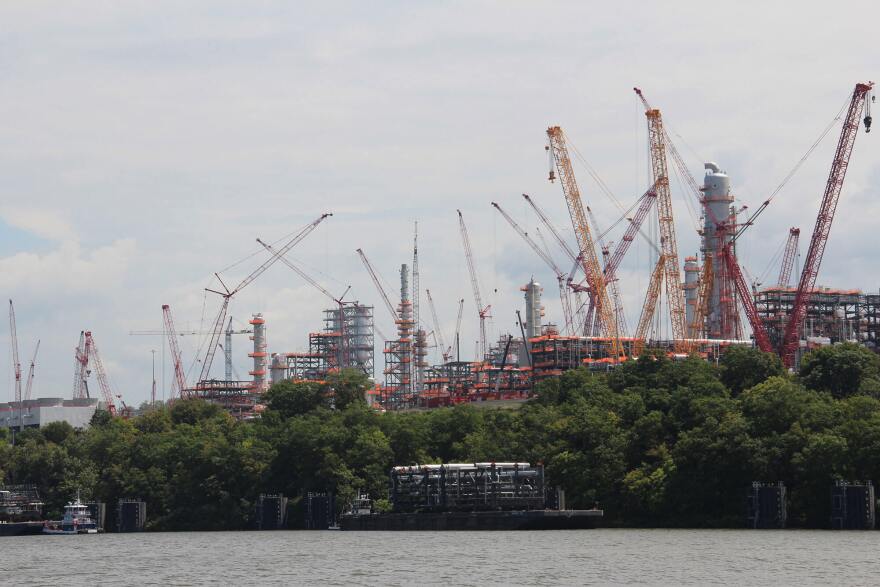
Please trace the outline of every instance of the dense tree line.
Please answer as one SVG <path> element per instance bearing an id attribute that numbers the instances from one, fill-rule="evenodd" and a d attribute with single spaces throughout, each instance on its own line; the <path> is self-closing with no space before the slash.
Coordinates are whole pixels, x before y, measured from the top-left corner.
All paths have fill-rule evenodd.
<path id="1" fill-rule="evenodd" d="M 59 423 L 21 434 L 15 447 L 0 442 L 0 477 L 8 483 L 37 483 L 51 515 L 59 515 L 64 503 L 75 493 L 112 504 L 121 496 L 147 500 L 149 524 L 152 529 L 236 529 L 250 526 L 258 494 L 281 492 L 295 499 L 310 490 L 333 490 L 341 503 L 365 491 L 384 507 L 389 469 L 394 465 L 458 461 L 516 460 L 545 463 L 549 483 L 565 488 L 570 507 L 589 507 L 597 500 L 605 510 L 607 523 L 636 526 L 743 526 L 744 492 L 753 480 L 786 482 L 790 492 L 790 524 L 811 527 L 827 526 L 830 506 L 829 488 L 834 479 L 880 479 L 880 357 L 854 344 L 821 348 L 805 357 L 799 376 L 787 375 L 776 356 L 741 347 L 729 348 L 717 366 L 695 357 L 675 362 L 653 352 L 604 375 L 578 369 L 539 384 L 535 398 L 518 409 L 468 405 L 425 411 L 378 413 L 363 401 L 367 380 L 355 372 L 342 372 L 323 385 L 285 382 L 272 387 L 266 397 L 268 407 L 259 420 L 240 423 L 214 405 L 199 401 L 182 401 L 127 420 L 98 412 L 90 429 L 81 432 Z"/>

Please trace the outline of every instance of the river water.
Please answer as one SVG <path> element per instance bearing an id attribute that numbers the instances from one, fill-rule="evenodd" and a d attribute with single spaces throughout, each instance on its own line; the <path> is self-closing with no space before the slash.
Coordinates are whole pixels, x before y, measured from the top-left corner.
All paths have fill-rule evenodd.
<path id="1" fill-rule="evenodd" d="M 602 529 L 579 531 L 515 532 L 271 532 L 106 534 L 93 536 L 41 536 L 0 538 L 0 583 L 23 585 L 121 585 L 130 584 L 161 585 L 251 584 L 362 585 L 578 585 L 587 584 L 712 585 L 873 585 L 880 584 L 880 532 L 783 531 L 641 530 Z"/>

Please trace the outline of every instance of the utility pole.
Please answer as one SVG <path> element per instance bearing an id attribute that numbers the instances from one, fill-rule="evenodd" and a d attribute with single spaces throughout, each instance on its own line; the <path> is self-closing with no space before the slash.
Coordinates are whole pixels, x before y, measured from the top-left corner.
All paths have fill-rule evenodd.
<path id="1" fill-rule="evenodd" d="M 155 408 L 157 383 L 156 381 L 155 362 L 156 352 L 158 352 L 154 349 L 150 351 L 152 355 L 152 377 L 151 400 L 151 407 Z"/>

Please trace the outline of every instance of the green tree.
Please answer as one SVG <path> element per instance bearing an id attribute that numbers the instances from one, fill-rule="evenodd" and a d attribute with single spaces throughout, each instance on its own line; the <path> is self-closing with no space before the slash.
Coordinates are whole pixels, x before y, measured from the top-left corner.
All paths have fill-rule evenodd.
<path id="1" fill-rule="evenodd" d="M 742 392 L 774 376 L 783 376 L 785 371 L 781 361 L 777 355 L 761 351 L 760 349 L 737 345 L 727 347 L 720 360 L 720 380 L 730 391 L 733 396 L 737 396 Z"/>
<path id="2" fill-rule="evenodd" d="M 343 410 L 349 406 L 356 403 L 361 404 L 366 404 L 366 394 L 370 387 L 370 381 L 366 374 L 357 369 L 345 368 L 336 373 L 330 374 L 327 378 L 327 385 L 332 394 L 334 407 L 339 410 Z"/>
<path id="3" fill-rule="evenodd" d="M 802 359 L 799 376 L 806 386 L 814 390 L 830 392 L 835 398 L 842 398 L 865 391 L 876 392 L 880 386 L 880 356 L 860 345 L 853 343 L 844 343 L 820 348 L 807 353 Z"/>
<path id="4" fill-rule="evenodd" d="M 329 406 L 330 402 L 325 386 L 317 383 L 307 382 L 294 382 L 286 380 L 272 385 L 266 393 L 263 398 L 268 410 L 275 412 L 284 419 L 308 413 L 322 406 Z"/>

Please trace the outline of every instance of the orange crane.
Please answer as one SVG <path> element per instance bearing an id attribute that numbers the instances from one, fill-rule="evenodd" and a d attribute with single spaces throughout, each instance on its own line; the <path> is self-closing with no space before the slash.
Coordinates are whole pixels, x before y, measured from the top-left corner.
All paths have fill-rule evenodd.
<path id="1" fill-rule="evenodd" d="M 663 275 L 665 268 L 665 257 L 661 254 L 652 273 L 644 302 L 635 334 L 635 338 L 633 346 L 633 355 L 637 357 L 642 354 L 646 341 L 649 327 L 653 319 L 660 293 L 663 280 Z"/>
<path id="2" fill-rule="evenodd" d="M 786 243 L 779 275 L 778 284 L 778 288 L 788 288 L 795 259 L 797 252 L 800 230 L 799 228 L 793 227 L 789 231 L 789 235 Z"/>
<path id="3" fill-rule="evenodd" d="M 837 147 L 821 204 L 803 266 L 794 304 L 786 326 L 781 352 L 783 361 L 786 367 L 792 368 L 799 344 L 801 323 L 805 316 L 808 304 L 813 292 L 832 224 L 859 126 L 859 118 L 864 110 L 864 121 L 866 132 L 870 132 L 872 119 L 870 113 L 870 94 L 874 82 L 857 83 L 852 94 L 848 111 L 843 123 Z"/>
<path id="4" fill-rule="evenodd" d="M 38 340 L 33 354 L 29 366 L 28 375 L 25 388 L 24 399 L 29 401 L 31 398 L 32 387 L 35 373 L 35 363 L 36 359 L 40 346 L 40 340 Z"/>
<path id="5" fill-rule="evenodd" d="M 576 182 L 562 129 L 558 125 L 547 129 L 552 155 L 568 207 L 574 230 L 578 242 L 583 269 L 589 283 L 602 329 L 602 334 L 610 339 L 612 358 L 620 358 L 621 352 L 617 323 L 605 284 L 604 275 L 597 256 L 592 235 L 581 199 L 580 191 Z"/>
<path id="6" fill-rule="evenodd" d="M 230 290 L 216 272 L 215 275 L 225 291 L 220 291 L 207 288 L 205 290 L 222 296 L 223 302 L 211 329 L 211 334 L 205 359 L 203 363 L 199 381 L 204 381 L 208 379 L 213 360 L 225 323 L 225 319 L 229 303 L 232 297 L 251 283 L 278 260 L 280 256 L 284 255 L 300 242 L 318 226 L 323 220 L 332 215 L 331 213 L 325 213 L 304 227 L 298 232 L 272 256 L 265 261 L 240 282 L 236 287 Z"/>
<path id="7" fill-rule="evenodd" d="M 478 349 L 479 357 L 474 359 L 481 362 L 485 360 L 487 349 L 486 318 L 490 316 L 491 305 L 483 306 L 475 267 L 473 259 L 472 250 L 468 233 L 461 211 L 457 210 L 459 218 L 460 231 L 466 259 L 469 271 L 474 298 L 479 317 L 479 345 Z"/>
<path id="8" fill-rule="evenodd" d="M 535 252 L 550 268 L 556 275 L 558 283 L 560 299 L 565 323 L 565 331 L 569 333 L 573 333 L 574 328 L 572 320 L 571 303 L 568 293 L 568 287 L 566 281 L 566 275 L 562 272 L 549 254 L 539 247 L 535 241 L 523 230 L 515 220 L 511 217 L 496 203 L 492 201 L 492 206 L 500 213 L 511 226 L 526 242 Z"/>
<path id="9" fill-rule="evenodd" d="M 657 202 L 662 251 L 666 266 L 664 272 L 672 332 L 676 351 L 686 350 L 687 329 L 685 305 L 679 266 L 679 262 L 666 157 L 666 136 L 659 109 L 648 107 L 647 102 L 643 100 L 646 106 L 646 116 L 648 123 L 654 189 L 657 193 Z"/>
<path id="10" fill-rule="evenodd" d="M 167 304 L 162 305 L 163 317 L 166 332 L 174 370 L 174 377 L 170 397 L 172 401 L 176 396 L 182 399 L 189 399 L 191 393 L 187 388 L 185 374 L 182 363 L 182 356 L 178 345 L 177 336 L 173 321 L 170 306 Z"/>
<path id="11" fill-rule="evenodd" d="M 116 415 L 116 409 L 113 397 L 120 397 L 114 394 L 110 385 L 108 377 L 93 337 L 91 331 L 81 331 L 80 341 L 76 350 L 75 363 L 74 398 L 85 398 L 90 397 L 87 380 L 94 370 L 103 399 L 111 415 Z M 93 369 L 88 369 L 90 364 Z"/>
<path id="12" fill-rule="evenodd" d="M 694 339 L 698 339 L 701 335 L 704 329 L 704 323 L 708 310 L 709 298 L 711 294 L 714 276 L 713 269 L 713 263 L 711 255 L 704 258 L 704 265 L 699 284 L 697 299 L 691 324 L 689 326 L 689 336 L 692 342 L 689 346 L 689 350 L 695 350 L 698 345 Z"/>

